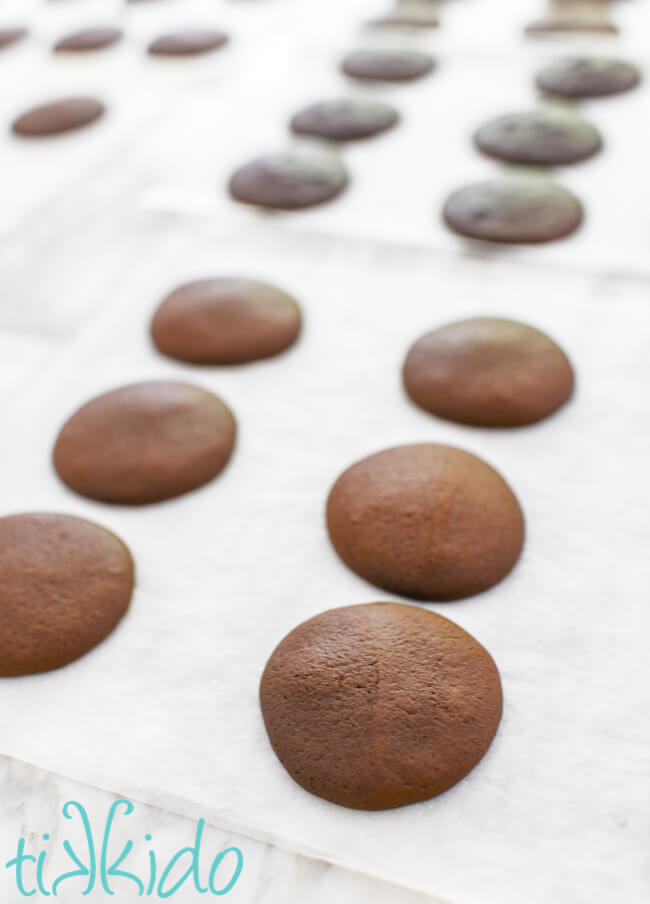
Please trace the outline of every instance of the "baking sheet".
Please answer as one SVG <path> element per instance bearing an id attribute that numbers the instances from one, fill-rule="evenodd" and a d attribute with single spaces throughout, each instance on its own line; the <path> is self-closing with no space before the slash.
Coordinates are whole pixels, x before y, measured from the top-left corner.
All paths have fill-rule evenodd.
<path id="1" fill-rule="evenodd" d="M 2 752 L 66 775 L 268 840 L 461 904 L 578 904 L 644 900 L 648 887 L 648 697 L 647 512 L 650 505 L 647 389 L 650 376 L 648 283 L 642 280 L 589 277 L 494 261 L 306 237 L 261 227 L 210 224 L 188 221 L 135 272 L 125 274 L 124 289 L 68 351 L 3 412 L 2 511 L 63 510 L 96 520 L 121 534 L 136 555 L 137 586 L 130 612 L 114 635 L 85 658 L 55 673 L 1 682 Z M 521 561 L 508 579 L 479 598 L 433 607 L 471 632 L 491 651 L 502 673 L 505 699 L 504 721 L 486 758 L 463 782 L 432 802 L 384 813 L 350 812 L 314 798 L 295 785 L 276 760 L 266 740 L 256 697 L 261 670 L 273 647 L 295 624 L 329 607 L 390 598 L 347 571 L 328 545 L 323 514 L 326 493 L 341 470 L 360 457 L 390 445 L 427 440 L 457 444 L 482 456 L 505 475 L 520 499 L 527 519 L 527 541 Z M 50 449 L 64 419 L 91 395 L 131 381 L 158 377 L 188 379 L 221 394 L 239 418 L 240 439 L 231 464 L 217 481 L 180 499 L 147 508 L 121 509 L 76 497 L 60 484 L 50 466 Z M 577 396 L 567 407 L 542 425 L 514 431 L 482 431 L 437 421 L 410 405 L 400 387 L 399 368 L 410 341 L 442 322 L 476 313 L 517 317 L 548 331 L 566 348 L 577 370 Z M 228 273 L 269 279 L 293 292 L 305 308 L 305 332 L 299 344 L 283 357 L 240 368 L 193 368 L 159 358 L 147 339 L 148 320 L 160 297 L 181 280 Z"/>

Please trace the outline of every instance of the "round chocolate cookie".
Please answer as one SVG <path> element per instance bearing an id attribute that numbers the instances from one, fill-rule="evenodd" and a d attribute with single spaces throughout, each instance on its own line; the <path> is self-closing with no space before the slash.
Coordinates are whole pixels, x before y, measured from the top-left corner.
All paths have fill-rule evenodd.
<path id="1" fill-rule="evenodd" d="M 101 117 L 105 111 L 104 105 L 96 99 L 83 97 L 58 100 L 35 108 L 20 116 L 13 124 L 13 132 L 23 137 L 45 137 L 64 133 L 90 125 Z"/>
<path id="2" fill-rule="evenodd" d="M 637 67 L 624 61 L 604 58 L 572 58 L 558 60 L 543 68 L 536 77 L 536 86 L 546 94 L 574 98 L 602 97 L 621 93 L 636 87 L 640 81 L 640 73 Z"/>
<path id="3" fill-rule="evenodd" d="M 576 198 L 560 186 L 542 179 L 530 178 L 487 181 L 466 186 L 454 192 L 444 204 L 443 217 L 449 227 L 459 234 L 473 239 L 505 243 L 541 243 L 564 237 L 575 231 L 582 221 L 583 215 L 582 207 Z"/>
<path id="4" fill-rule="evenodd" d="M 429 11 L 422 9 L 413 12 L 409 12 L 407 8 L 402 9 L 397 9 L 393 12 L 381 17 L 370 20 L 367 24 L 373 27 L 420 28 L 434 28 L 438 27 L 440 23 L 438 18 L 433 11 Z"/>
<path id="5" fill-rule="evenodd" d="M 116 44 L 123 36 L 122 29 L 110 27 L 96 27 L 72 33 L 59 41 L 54 48 L 55 52 L 81 52 L 104 49 Z"/>
<path id="6" fill-rule="evenodd" d="M 156 56 L 187 56 L 203 54 L 217 49 L 225 45 L 228 40 L 227 35 L 219 31 L 206 29 L 188 29 L 161 36 L 152 42 L 148 49 L 149 54 Z"/>
<path id="7" fill-rule="evenodd" d="M 0 28 L 0 49 L 10 46 L 23 39 L 28 33 L 28 29 L 21 27 L 13 27 L 9 28 Z"/>
<path id="8" fill-rule="evenodd" d="M 267 284 L 247 279 L 217 278 L 197 281 L 182 285 L 174 291 L 162 302 L 152 321 L 151 332 L 154 343 L 163 354 L 186 362 L 200 364 L 240 364 L 279 355 L 296 341 L 301 327 L 301 312 L 294 299 L 279 289 Z"/>
<path id="9" fill-rule="evenodd" d="M 317 205 L 331 200 L 341 194 L 348 182 L 347 173 L 342 163 L 332 155 L 320 153 L 286 153 L 267 154 L 244 165 L 235 172 L 230 181 L 229 188 L 232 198 L 244 203 L 285 210 L 299 209 Z"/>
<path id="10" fill-rule="evenodd" d="M 232 413 L 216 396 L 198 387 L 176 382 L 153 381 L 126 386 L 95 398 L 77 411 L 62 428 L 54 448 L 54 465 L 59 476 L 68 487 L 80 494 L 100 501 L 122 504 L 146 504 L 172 498 L 200 487 L 218 475 L 228 462 L 234 446 L 236 427 Z"/>
<path id="11" fill-rule="evenodd" d="M 577 162 L 592 156 L 602 148 L 601 134 L 588 122 L 569 113 L 547 110 L 540 110 L 532 112 L 503 115 L 486 123 L 477 130 L 474 137 L 477 147 L 485 154 L 508 162 L 535 165 L 559 165 Z"/>
<path id="12" fill-rule="evenodd" d="M 386 104 L 374 101 L 354 100 L 335 100 L 311 105 L 297 113 L 291 120 L 291 128 L 294 133 L 315 136 L 333 140 L 343 141 L 363 139 L 374 136 L 387 130 L 396 125 L 400 116 L 394 108 Z"/>
<path id="13" fill-rule="evenodd" d="M 0 518 L 0 676 L 16 676 L 44 672 L 61 667 L 83 656 L 111 633 L 128 609 L 134 584 L 134 564 L 129 550 L 117 536 L 96 524 L 69 515 L 28 513 Z"/>
<path id="14" fill-rule="evenodd" d="M 411 81 L 424 76 L 432 71 L 434 67 L 434 61 L 429 55 L 419 52 L 408 50 L 392 50 L 364 49 L 351 52 L 344 58 L 341 68 L 346 75 L 357 79 L 366 80 L 396 82 Z"/>
<path id="15" fill-rule="evenodd" d="M 501 476 L 480 458 L 458 448 L 428 443 L 391 448 L 367 457 L 348 468 L 333 485 L 327 504 L 327 522 L 330 538 L 337 553 L 350 568 L 369 582 L 390 592 L 420 600 L 447 601 L 468 597 L 488 589 L 505 577 L 515 564 L 520 554 L 524 536 L 523 516 L 516 498 Z"/>
<path id="16" fill-rule="evenodd" d="M 403 381 L 407 393 L 418 406 L 439 417 L 459 423 L 482 427 L 513 427 L 531 424 L 546 418 L 566 402 L 573 393 L 574 377 L 572 368 L 562 349 L 547 335 L 526 324 L 498 318 L 472 318 L 446 325 L 424 335 L 409 350 L 403 369 Z"/>
<path id="17" fill-rule="evenodd" d="M 362 810 L 383 810 L 427 800 L 447 790 L 470 772 L 486 753 L 497 730 L 502 712 L 502 693 L 498 670 L 489 653 L 471 636 L 452 621 L 418 607 L 394 603 L 374 603 L 329 610 L 305 622 L 288 634 L 271 655 L 261 679 L 260 698 L 263 717 L 272 748 L 291 777 L 308 791 L 335 804 Z"/>

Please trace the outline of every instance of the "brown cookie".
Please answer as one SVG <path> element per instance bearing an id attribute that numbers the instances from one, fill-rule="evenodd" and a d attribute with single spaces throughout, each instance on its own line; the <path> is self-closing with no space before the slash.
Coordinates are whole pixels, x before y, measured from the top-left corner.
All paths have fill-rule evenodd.
<path id="1" fill-rule="evenodd" d="M 468 597 L 488 589 L 504 578 L 514 566 L 520 554 L 524 536 L 523 516 L 516 497 L 500 475 L 481 459 L 458 448 L 435 444 L 418 444 L 391 448 L 365 458 L 348 468 L 333 485 L 327 504 L 327 522 L 330 538 L 337 553 L 352 570 L 375 586 L 413 599 L 447 601 Z"/>
<path id="2" fill-rule="evenodd" d="M 151 329 L 153 341 L 163 354 L 186 362 L 200 364 L 239 364 L 271 357 L 279 354 L 296 342 L 301 326 L 300 309 L 293 298 L 271 285 L 246 279 L 217 278 L 197 281 L 182 285 L 174 291 L 162 302 L 153 319 Z"/>
<path id="3" fill-rule="evenodd" d="M 72 33 L 59 41 L 54 47 L 55 52 L 83 52 L 108 48 L 122 39 L 123 33 L 121 29 L 110 27 L 96 27 Z"/>
<path id="4" fill-rule="evenodd" d="M 570 113 L 548 110 L 539 110 L 523 113 L 509 114 L 492 119 L 479 128 L 474 136 L 475 144 L 485 154 L 508 162 L 535 165 L 561 165 L 574 163 L 591 157 L 602 148 L 601 134 L 588 122 Z"/>
<path id="5" fill-rule="evenodd" d="M 156 56 L 189 56 L 207 53 L 215 50 L 225 45 L 228 40 L 227 35 L 219 31 L 208 29 L 186 29 L 161 36 L 152 42 L 148 49 L 148 54 Z"/>
<path id="6" fill-rule="evenodd" d="M 444 204 L 443 217 L 448 226 L 459 234 L 473 239 L 505 243 L 541 243 L 565 237 L 577 229 L 583 218 L 582 207 L 576 198 L 560 186 L 540 178 L 490 180 L 470 185 L 455 191 Z"/>
<path id="7" fill-rule="evenodd" d="M 434 60 L 428 55 L 420 52 L 408 50 L 392 50 L 365 49 L 352 52 L 345 57 L 341 66 L 343 72 L 350 77 L 363 80 L 397 82 L 410 81 L 423 77 L 432 71 L 434 67 Z"/>
<path id="8" fill-rule="evenodd" d="M 641 77 L 638 68 L 624 61 L 602 58 L 572 58 L 558 60 L 540 70 L 536 78 L 536 86 L 546 94 L 572 98 L 585 98 L 610 96 L 630 90 L 638 85 Z"/>
<path id="9" fill-rule="evenodd" d="M 83 656 L 111 633 L 128 609 L 134 584 L 134 567 L 130 551 L 117 536 L 96 524 L 69 515 L 29 513 L 0 518 L 0 676 L 16 676 L 44 672 L 61 667 Z"/>
<path id="10" fill-rule="evenodd" d="M 122 504 L 144 504 L 168 499 L 196 489 L 216 477 L 226 465 L 233 450 L 236 429 L 233 415 L 220 399 L 203 389 L 178 382 L 152 381 L 127 386 L 94 398 L 75 413 L 62 428 L 54 448 L 54 465 L 62 481 L 77 493 L 100 501 Z"/>
<path id="11" fill-rule="evenodd" d="M 393 603 L 374 603 L 329 610 L 298 626 L 282 640 L 267 663 L 261 682 L 260 701 L 266 729 L 274 751 L 293 779 L 306 790 L 335 804 L 361 810 L 382 810 L 419 802 L 443 793 L 470 772 L 485 755 L 497 730 L 502 713 L 502 693 L 498 671 L 489 653 L 470 635 L 448 619 L 417 607 Z"/>
<path id="12" fill-rule="evenodd" d="M 67 132 L 87 126 L 99 119 L 105 112 L 105 106 L 99 101 L 93 98 L 82 97 L 58 100 L 35 108 L 20 116 L 13 124 L 13 132 L 23 137 L 45 137 Z"/>
<path id="13" fill-rule="evenodd" d="M 291 128 L 294 133 L 315 136 L 333 140 L 344 141 L 363 139 L 377 135 L 395 126 L 400 116 L 394 108 L 386 104 L 374 101 L 356 100 L 335 100 L 313 104 L 298 112 L 291 120 Z"/>
<path id="14" fill-rule="evenodd" d="M 345 167 L 335 156 L 323 153 L 287 153 L 269 154 L 256 159 L 239 168 L 233 175 L 229 184 L 230 194 L 234 199 L 244 203 L 283 210 L 294 210 L 317 205 L 331 200 L 340 195 L 347 185 L 348 179 Z"/>
<path id="15" fill-rule="evenodd" d="M 0 28 L 0 49 L 13 45 L 27 36 L 28 30 L 22 27 L 13 27 L 9 28 Z"/>
<path id="16" fill-rule="evenodd" d="M 409 350 L 403 369 L 403 380 L 407 393 L 418 406 L 431 413 L 451 421 L 481 427 L 517 427 L 537 422 L 553 413 L 569 399 L 573 392 L 574 378 L 572 367 L 562 349 L 547 335 L 526 324 L 498 318 L 473 318 L 446 325 L 424 335 Z"/>

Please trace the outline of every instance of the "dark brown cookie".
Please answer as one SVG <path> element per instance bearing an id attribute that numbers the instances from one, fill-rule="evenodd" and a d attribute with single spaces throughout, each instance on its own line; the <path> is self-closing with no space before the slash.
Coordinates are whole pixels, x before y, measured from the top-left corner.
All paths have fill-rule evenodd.
<path id="1" fill-rule="evenodd" d="M 542 179 L 529 178 L 487 181 L 470 185 L 456 191 L 448 199 L 444 206 L 443 213 L 444 220 L 451 229 L 463 236 L 479 240 L 506 243 L 541 243 L 561 238 L 568 235 L 577 229 L 583 218 L 582 207 L 576 198 L 560 186 Z"/>
<path id="2" fill-rule="evenodd" d="M 429 10 L 423 7 L 411 10 L 407 7 L 395 9 L 396 10 L 381 17 L 370 20 L 367 24 L 372 27 L 421 28 L 434 28 L 438 27 L 440 23 L 438 17 L 433 10 Z"/>
<path id="3" fill-rule="evenodd" d="M 477 147 L 487 155 L 510 162 L 534 165 L 560 165 L 574 163 L 592 156 L 602 148 L 602 140 L 600 134 L 590 123 L 574 115 L 559 111 L 540 110 L 524 113 L 508 114 L 489 121 L 478 129 L 474 137 Z"/>
<path id="4" fill-rule="evenodd" d="M 144 504 L 168 499 L 196 489 L 216 477 L 226 465 L 233 450 L 236 428 L 232 413 L 216 396 L 195 386 L 169 381 L 151 381 L 127 386 L 97 397 L 78 410 L 61 429 L 54 450 L 54 465 L 62 481 L 77 493 L 100 501 L 122 504 Z"/>
<path id="5" fill-rule="evenodd" d="M 558 60 L 540 70 L 536 78 L 537 87 L 546 94 L 574 98 L 602 97 L 621 93 L 638 86 L 641 77 L 638 68 L 629 63 L 614 59 L 596 58 L 572 58 Z"/>
<path id="6" fill-rule="evenodd" d="M 21 116 L 13 123 L 13 132 L 23 137 L 46 137 L 75 130 L 92 124 L 104 114 L 105 108 L 101 102 L 92 98 L 80 97 L 62 99 L 34 108 Z"/>
<path id="7" fill-rule="evenodd" d="M 28 30 L 22 27 L 13 27 L 11 28 L 0 28 L 0 49 L 13 45 L 27 36 Z"/>
<path id="8" fill-rule="evenodd" d="M 335 100 L 312 104 L 299 112 L 291 119 L 291 128 L 294 133 L 315 136 L 333 140 L 343 141 L 363 139 L 374 136 L 395 126 L 400 116 L 394 108 L 386 104 L 374 101 L 356 100 Z"/>
<path id="9" fill-rule="evenodd" d="M 434 67 L 434 60 L 428 55 L 420 52 L 408 50 L 392 50 L 364 49 L 351 52 L 344 58 L 341 68 L 345 74 L 356 79 L 395 82 L 411 81 L 423 77 L 432 71 Z"/>
<path id="10" fill-rule="evenodd" d="M 424 335 L 410 349 L 403 368 L 403 379 L 407 393 L 418 406 L 431 413 L 451 421 L 481 427 L 511 427 L 527 425 L 542 420 L 562 406 L 572 395 L 574 383 L 573 369 L 562 349 L 546 334 L 526 324 L 497 318 L 473 318 L 446 325 Z"/>
<path id="11" fill-rule="evenodd" d="M 293 779 L 306 790 L 335 804 L 361 810 L 382 810 L 419 802 L 443 793 L 470 772 L 485 755 L 497 730 L 502 713 L 502 693 L 498 671 L 489 653 L 471 636 L 452 621 L 417 607 L 393 603 L 374 603 L 329 610 L 298 626 L 282 640 L 268 661 L 261 681 L 260 700 L 266 729 L 274 751 Z"/>
<path id="12" fill-rule="evenodd" d="M 202 54 L 213 51 L 225 45 L 228 40 L 227 35 L 219 31 L 207 29 L 186 29 L 161 36 L 152 42 L 147 50 L 149 54 L 157 56 L 188 56 Z"/>
<path id="13" fill-rule="evenodd" d="M 446 601 L 471 596 L 488 589 L 505 577 L 515 565 L 522 548 L 524 533 L 523 516 L 516 498 L 501 476 L 481 459 L 460 449 L 436 444 L 418 444 L 387 449 L 355 463 L 339 477 L 331 490 L 327 504 L 327 525 L 332 543 L 339 556 L 351 569 L 371 583 L 388 591 L 415 599 Z"/>
<path id="14" fill-rule="evenodd" d="M 275 356 L 287 349 L 297 340 L 301 326 L 301 311 L 294 299 L 274 286 L 247 279 L 216 278 L 197 281 L 180 286 L 163 301 L 153 319 L 151 329 L 153 341 L 161 352 L 173 358 L 196 364 L 239 364 Z"/>
<path id="15" fill-rule="evenodd" d="M 258 158 L 244 165 L 235 172 L 230 180 L 229 189 L 233 198 L 244 203 L 285 210 L 293 210 L 317 205 L 334 199 L 346 188 L 348 180 L 347 173 L 342 163 L 333 155 L 321 153 L 287 153 L 272 154 Z"/>
<path id="16" fill-rule="evenodd" d="M 128 609 L 134 584 L 134 567 L 130 551 L 117 536 L 96 524 L 69 515 L 29 513 L 0 518 L 0 676 L 16 676 L 44 672 L 64 666 L 87 653 L 111 633 Z"/>
<path id="17" fill-rule="evenodd" d="M 54 48 L 55 52 L 83 52 L 108 48 L 121 40 L 123 33 L 121 29 L 112 27 L 95 27 L 72 33 L 59 41 Z"/>

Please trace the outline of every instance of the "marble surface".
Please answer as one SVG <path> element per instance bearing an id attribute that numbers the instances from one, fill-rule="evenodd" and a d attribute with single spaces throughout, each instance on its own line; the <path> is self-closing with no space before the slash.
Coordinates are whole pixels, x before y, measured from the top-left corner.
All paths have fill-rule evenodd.
<path id="1" fill-rule="evenodd" d="M 5 864 L 15 856 L 19 838 L 26 839 L 25 852 L 36 855 L 45 850 L 44 886 L 47 890 L 61 873 L 74 868 L 62 850 L 63 840 L 69 840 L 80 857 L 84 848 L 78 819 L 66 820 L 62 814 L 64 804 L 73 800 L 83 805 L 96 838 L 103 831 L 110 808 L 120 797 L 67 779 L 0 755 L 0 900 L 5 904 L 26 900 L 17 890 L 13 872 L 6 869 Z M 294 855 L 276 847 L 208 826 L 203 834 L 201 848 L 202 882 L 212 859 L 220 851 L 235 846 L 241 851 L 244 865 L 236 885 L 222 900 L 238 904 L 328 904 L 335 902 L 346 904 L 425 904 L 435 900 L 314 859 Z M 135 842 L 130 858 L 120 867 L 143 877 L 148 875 L 146 852 L 154 848 L 158 862 L 162 865 L 181 848 L 195 843 L 197 823 L 164 810 L 135 802 L 133 814 L 115 819 L 109 850 L 116 856 L 131 839 Z M 110 896 L 98 883 L 85 900 L 106 904 L 110 901 L 129 902 L 139 900 L 132 880 L 114 879 Z M 79 901 L 88 881 L 77 877 L 60 886 L 57 897 L 64 902 Z M 170 898 L 182 904 L 210 899 L 199 895 L 189 883 Z M 25 888 L 30 890 L 32 873 L 26 870 Z M 151 835 L 151 842 L 145 841 L 145 835 Z M 43 842 L 44 833 L 51 837 Z M 181 875 L 185 867 L 179 864 Z"/>

